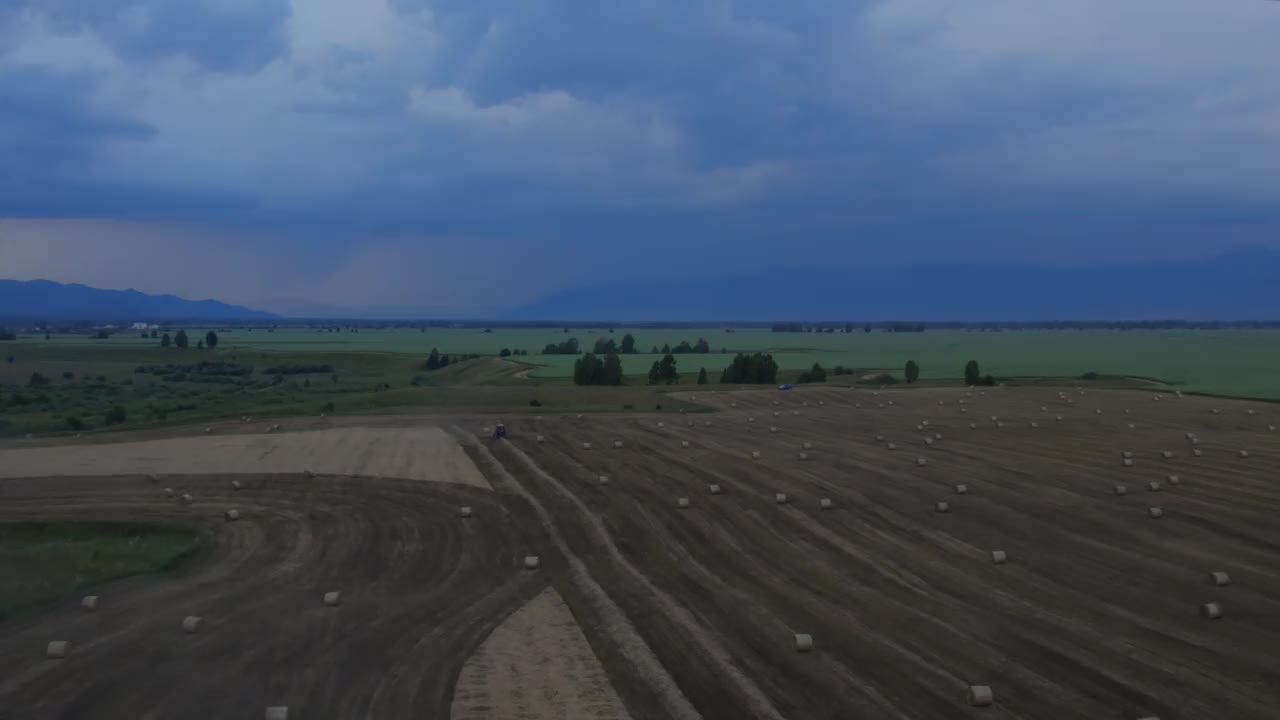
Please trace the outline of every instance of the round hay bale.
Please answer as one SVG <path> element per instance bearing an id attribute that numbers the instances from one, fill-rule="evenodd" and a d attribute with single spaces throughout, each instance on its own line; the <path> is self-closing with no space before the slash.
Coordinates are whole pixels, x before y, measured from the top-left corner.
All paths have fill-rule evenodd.
<path id="1" fill-rule="evenodd" d="M 776 433 L 777 431 L 777 427 L 775 426 L 770 426 L 769 431 L 771 433 Z"/>
<path id="2" fill-rule="evenodd" d="M 937 502 L 935 506 L 936 512 L 941 513 L 948 513 L 950 509 L 949 503 L 945 502 Z"/>
<path id="3" fill-rule="evenodd" d="M 819 400 L 817 404 L 819 405 L 817 406 L 824 406 L 826 402 Z"/>
<path id="4" fill-rule="evenodd" d="M 1148 487 L 1149 491 L 1153 492 L 1157 492 L 1161 491 L 1162 487 L 1159 481 L 1152 481 L 1148 483 Z"/>
<path id="5" fill-rule="evenodd" d="M 786 504 L 788 501 L 788 496 L 784 493 L 775 493 L 775 500 L 776 504 Z"/>
<path id="6" fill-rule="evenodd" d="M 896 448 L 896 444 L 891 442 L 888 442 L 886 446 L 888 450 L 895 450 Z"/>
<path id="7" fill-rule="evenodd" d="M 925 437 L 924 440 L 925 444 L 930 446 L 934 443 L 934 439 L 931 437 Z"/>
<path id="8" fill-rule="evenodd" d="M 1231 580 L 1228 574 L 1222 571 L 1211 572 L 1210 576 L 1212 583 L 1216 586 L 1225 586 L 1231 584 Z"/>
<path id="9" fill-rule="evenodd" d="M 1167 478 L 1168 484 L 1175 486 L 1180 484 L 1180 476 L 1176 474 L 1170 474 Z"/>
<path id="10" fill-rule="evenodd" d="M 709 484 L 708 489 L 710 494 L 717 495 L 722 494 L 722 487 L 718 484 Z"/>
<path id="11" fill-rule="evenodd" d="M 1174 456 L 1173 452 L 1167 450 L 1161 451 L 1161 457 L 1165 459 L 1172 459 Z"/>
<path id="12" fill-rule="evenodd" d="M 1203 451 L 1198 448 L 1194 448 L 1192 452 L 1193 452 L 1193 456 L 1197 457 L 1201 457 L 1203 453 L 1201 452 Z"/>
<path id="13" fill-rule="evenodd" d="M 1158 519 L 1162 518 L 1164 514 L 1162 509 L 1158 507 L 1150 507 L 1148 511 L 1149 517 L 1152 519 Z"/>
<path id="14" fill-rule="evenodd" d="M 623 442 L 619 440 L 615 441 L 614 441 L 613 445 L 615 449 L 619 449 L 623 448 Z"/>
<path id="15" fill-rule="evenodd" d="M 991 422 L 995 423 L 999 420 L 998 416 L 994 415 L 990 417 Z"/>
<path id="16" fill-rule="evenodd" d="M 706 420 L 705 422 L 704 420 L 704 427 L 710 427 L 712 426 L 712 422 L 710 420 Z"/>
<path id="17" fill-rule="evenodd" d="M 69 649 L 69 643 L 66 641 L 52 641 L 47 644 L 46 651 L 46 657 L 50 659 L 61 659 L 66 657 Z"/>
<path id="18" fill-rule="evenodd" d="M 526 556 L 523 561 L 523 567 L 527 570 L 537 570 L 540 564 L 540 558 L 537 556 Z"/>
<path id="19" fill-rule="evenodd" d="M 176 491 L 172 488 L 167 487 L 163 489 L 164 494 L 168 496 L 174 496 Z"/>
<path id="20" fill-rule="evenodd" d="M 888 400 L 887 403 L 887 405 L 892 406 L 894 405 L 894 401 L 892 400 Z"/>
<path id="21" fill-rule="evenodd" d="M 203 623 L 203 619 L 198 616 L 187 616 L 182 623 L 182 628 L 184 632 L 191 634 L 195 633 L 199 630 Z"/>
<path id="22" fill-rule="evenodd" d="M 960 411 L 961 414 L 967 414 L 967 409 L 965 408 L 961 408 Z"/>
<path id="23" fill-rule="evenodd" d="M 799 452 L 798 455 L 798 459 L 801 461 L 805 461 L 809 459 L 808 453 L 804 452 Z"/>
<path id="24" fill-rule="evenodd" d="M 288 720 L 288 706 L 272 706 L 266 708 L 265 720 Z"/>
<path id="25" fill-rule="evenodd" d="M 1220 604 L 1213 602 L 1202 605 L 1200 610 L 1202 617 L 1213 620 L 1222 618 L 1222 610 Z"/>
<path id="26" fill-rule="evenodd" d="M 324 594 L 322 600 L 324 605 L 330 607 L 336 607 L 340 605 L 341 601 L 341 593 L 338 591 L 331 591 Z"/>
<path id="27" fill-rule="evenodd" d="M 681 441 L 681 447 L 686 449 L 690 447 L 690 445 L 689 441 Z"/>
<path id="28" fill-rule="evenodd" d="M 99 596 L 93 595 L 87 595 L 82 598 L 81 607 L 83 610 L 90 611 L 96 610 L 99 602 Z"/>
<path id="29" fill-rule="evenodd" d="M 926 428 L 929 424 L 929 422 L 927 419 L 920 422 L 921 426 L 926 426 Z"/>
<path id="30" fill-rule="evenodd" d="M 828 498 L 820 498 L 820 508 L 824 510 L 832 509 L 833 505 L 832 501 Z"/>
<path id="31" fill-rule="evenodd" d="M 1248 415 L 1252 416 L 1256 414 L 1256 411 L 1253 409 L 1248 409 L 1247 412 Z"/>
<path id="32" fill-rule="evenodd" d="M 468 518 L 472 517 L 473 513 L 472 507 L 468 506 L 461 506 L 459 509 L 459 516 L 462 518 Z"/>
<path id="33" fill-rule="evenodd" d="M 658 429 L 659 428 L 663 428 L 665 427 L 665 423 L 661 421 L 660 420 L 657 424 Z"/>
<path id="34" fill-rule="evenodd" d="M 492 432 L 492 428 L 489 426 L 484 426 L 482 429 L 482 434 L 486 436 L 490 435 Z"/>
<path id="35" fill-rule="evenodd" d="M 1039 427 L 1038 422 L 1034 421 L 1030 423 L 1030 427 L 1033 428 L 1037 428 Z"/>
<path id="36" fill-rule="evenodd" d="M 1131 451 L 1122 451 L 1121 455 L 1123 459 L 1124 458 L 1129 459 L 1134 457 L 1134 453 Z"/>
<path id="37" fill-rule="evenodd" d="M 1058 414 L 1055 418 L 1055 419 L 1057 422 L 1061 422 L 1063 420 L 1063 416 L 1059 415 Z"/>
<path id="38" fill-rule="evenodd" d="M 996 427 L 998 428 L 1002 428 L 1005 426 L 1004 425 L 1003 421 L 1000 421 L 996 423 Z"/>
<path id="39" fill-rule="evenodd" d="M 543 416 L 539 415 L 534 419 L 537 421 L 543 421 Z"/>
<path id="40" fill-rule="evenodd" d="M 916 464 L 919 468 L 927 465 L 927 459 L 923 457 L 917 457 Z"/>
<path id="41" fill-rule="evenodd" d="M 310 469 L 305 469 L 303 472 L 304 476 L 308 478 L 315 478 L 315 473 Z"/>
<path id="42" fill-rule="evenodd" d="M 194 499 L 192 495 L 188 494 L 183 494 L 181 498 L 184 503 L 189 505 L 193 503 Z"/>
<path id="43" fill-rule="evenodd" d="M 882 403 L 877 403 L 877 408 L 880 408 L 882 409 L 886 406 Z"/>
<path id="44" fill-rule="evenodd" d="M 1130 410 L 1127 408 L 1126 407 L 1123 411 L 1123 412 L 1125 415 L 1129 415 L 1130 414 Z"/>
<path id="45" fill-rule="evenodd" d="M 689 499 L 686 497 L 680 497 L 677 501 L 678 508 L 683 509 L 687 509 L 690 505 Z"/>
<path id="46" fill-rule="evenodd" d="M 231 480 L 231 486 L 233 490 L 240 490 L 242 486 L 239 480 Z"/>
<path id="47" fill-rule="evenodd" d="M 541 435 L 537 435 L 535 438 L 536 443 L 543 443 L 545 442 L 545 438 Z"/>
<path id="48" fill-rule="evenodd" d="M 1121 461 L 1124 467 L 1134 467 L 1134 460 L 1126 458 Z"/>
<path id="49" fill-rule="evenodd" d="M 802 443 L 802 449 L 803 449 L 807 450 L 812 449 L 812 443 L 807 441 Z"/>
<path id="50" fill-rule="evenodd" d="M 773 411 L 772 414 L 773 417 L 778 417 L 780 416 L 780 412 L 776 411 Z"/>
<path id="51" fill-rule="evenodd" d="M 1267 428 L 1269 432 L 1275 432 L 1276 430 L 1276 426 L 1274 425 L 1268 425 Z"/>
<path id="52" fill-rule="evenodd" d="M 874 439 L 878 442 L 883 442 L 885 438 L 884 437 L 883 435 L 876 435 Z"/>
<path id="53" fill-rule="evenodd" d="M 226 521 L 231 522 L 237 521 L 240 517 L 238 510 L 234 509 L 230 509 L 226 511 L 225 516 Z"/>
<path id="54" fill-rule="evenodd" d="M 808 401 L 802 401 L 802 406 L 808 407 Z"/>
<path id="55" fill-rule="evenodd" d="M 581 414 L 577 414 L 576 417 L 577 420 L 581 420 L 583 419 L 583 415 Z"/>
<path id="56" fill-rule="evenodd" d="M 1240 450 L 1238 454 L 1240 458 L 1248 458 L 1249 454 L 1248 450 Z"/>
<path id="57" fill-rule="evenodd" d="M 1220 409 L 1215 408 L 1211 410 L 1211 414 L 1217 415 L 1221 413 Z"/>
<path id="58" fill-rule="evenodd" d="M 601 475 L 598 479 L 598 484 L 604 486 L 610 484 L 610 477 L 606 475 Z"/>
<path id="59" fill-rule="evenodd" d="M 1095 413 L 1096 415 L 1100 415 L 1102 414 L 1102 410 L 1099 408 L 1100 409 L 1095 409 Z"/>
<path id="60" fill-rule="evenodd" d="M 212 432 L 212 428 L 210 427 L 205 427 L 203 432 L 207 434 Z"/>
<path id="61" fill-rule="evenodd" d="M 581 447 L 585 450 L 589 450 L 592 448 L 592 444 L 589 442 L 583 442 Z"/>
<path id="62" fill-rule="evenodd" d="M 754 423 L 754 417 L 749 416 L 747 419 L 748 423 Z"/>
<path id="63" fill-rule="evenodd" d="M 969 423 L 969 428 L 972 430 L 976 430 L 977 426 L 976 423 Z"/>
<path id="64" fill-rule="evenodd" d="M 968 488 L 966 484 L 957 484 L 954 489 L 957 494 L 968 494 Z"/>
<path id="65" fill-rule="evenodd" d="M 1047 412 L 1048 410 L 1047 406 L 1041 406 L 1040 409 L 1041 412 Z"/>
<path id="66" fill-rule="evenodd" d="M 1113 491 L 1115 495 L 1127 495 L 1127 488 L 1124 484 L 1115 485 Z"/>
<path id="67" fill-rule="evenodd" d="M 797 652 L 809 652 L 813 650 L 814 646 L 812 636 L 808 634 L 796 634 L 794 639 Z"/>
<path id="68" fill-rule="evenodd" d="M 1007 561 L 1007 555 L 1005 551 L 995 550 L 991 552 L 991 557 L 993 564 L 1005 564 Z"/>
<path id="69" fill-rule="evenodd" d="M 754 459 L 760 459 L 761 455 L 759 451 L 752 451 L 751 454 L 751 458 Z"/>
<path id="70" fill-rule="evenodd" d="M 732 408 L 736 408 L 738 404 L 734 403 L 730 403 L 730 407 Z"/>
<path id="71" fill-rule="evenodd" d="M 792 416 L 798 416 L 800 413 L 797 411 L 792 411 Z"/>
<path id="72" fill-rule="evenodd" d="M 967 698 L 969 705 L 976 707 L 983 707 L 990 706 L 993 701 L 993 693 L 989 686 L 972 686 L 968 689 Z"/>

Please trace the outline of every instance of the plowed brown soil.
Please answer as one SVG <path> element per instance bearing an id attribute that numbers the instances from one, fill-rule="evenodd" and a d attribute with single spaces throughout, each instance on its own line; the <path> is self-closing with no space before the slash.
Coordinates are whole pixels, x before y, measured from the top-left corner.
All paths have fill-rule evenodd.
<path id="1" fill-rule="evenodd" d="M 1265 720 L 1280 711 L 1280 433 L 1280 407 L 1266 404 L 1142 393 L 1026 389 L 869 391 L 807 388 L 793 392 L 695 393 L 715 414 L 508 420 L 509 443 L 469 438 L 493 418 L 458 418 L 458 434 L 493 489 L 390 480 L 256 476 L 236 493 L 225 476 L 184 478 L 198 502 L 182 507 L 140 477 L 0 480 L 0 520 L 65 517 L 151 519 L 200 525 L 217 534 L 213 553 L 174 577 L 129 580 L 105 588 L 96 614 L 68 606 L 0 626 L 0 718 L 261 717 L 265 705 L 291 705 L 291 718 L 449 718 L 458 676 L 487 640 L 509 648 L 519 644 L 491 632 L 551 584 L 563 599 L 631 718 L 941 719 L 945 718 Z M 991 686 L 996 700 L 989 708 L 968 708 L 964 691 L 974 683 Z M 508 675 L 552 686 L 570 674 L 520 667 Z M 70 639 L 74 650 L 65 661 L 43 660 L 45 642 Z M 188 613 L 207 618 L 199 635 L 184 635 L 177 626 Z M 341 608 L 322 608 L 319 597 L 330 588 L 344 590 Z M 1222 605 L 1222 620 L 1202 619 L 1197 609 L 1210 600 Z M 814 651 L 796 653 L 794 634 L 812 634 Z M 538 572 L 518 569 L 525 553 L 543 557 Z M 246 516 L 225 524 L 220 513 L 234 505 Z M 1212 571 L 1229 572 L 1232 585 L 1212 586 Z M 560 717 L 553 703 L 527 716 Z M 456 517 L 462 504 L 476 508 L 471 521 Z M 992 564 L 991 550 L 1008 552 L 1007 564 Z M 1121 465 L 1121 451 L 1134 452 L 1134 467 Z"/>

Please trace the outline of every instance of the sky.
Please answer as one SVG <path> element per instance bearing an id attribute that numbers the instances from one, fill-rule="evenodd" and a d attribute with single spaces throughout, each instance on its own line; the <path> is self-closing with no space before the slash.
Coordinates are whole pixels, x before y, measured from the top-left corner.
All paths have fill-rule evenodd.
<path id="1" fill-rule="evenodd" d="M 955 261 L 1071 265 L 1207 257 L 1244 244 L 1280 249 L 1280 5 L 1265 0 L 542 0 L 14 0 L 0 4 L 0 277 L 51 280 L 218 299 L 291 314 L 346 310 L 466 317 L 492 315 L 567 288 L 752 274 L 771 267 L 839 269 Z"/>

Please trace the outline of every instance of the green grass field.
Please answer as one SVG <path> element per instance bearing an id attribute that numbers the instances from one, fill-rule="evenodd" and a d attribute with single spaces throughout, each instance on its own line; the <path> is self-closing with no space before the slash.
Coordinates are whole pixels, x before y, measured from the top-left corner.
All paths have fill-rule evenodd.
<path id="1" fill-rule="evenodd" d="M 576 331 L 545 329 L 496 329 L 491 333 L 471 329 L 377 330 L 338 333 L 289 329 L 221 332 L 217 351 L 162 349 L 155 340 L 124 332 L 102 341 L 74 335 L 24 339 L 0 344 L 0 434 L 102 430 L 113 407 L 126 410 L 126 426 L 184 422 L 217 417 L 370 412 L 394 409 L 501 412 L 530 411 L 532 399 L 551 409 L 586 411 L 653 408 L 663 400 L 643 384 L 648 367 L 660 357 L 647 352 L 653 347 L 706 338 L 713 352 L 676 356 L 686 384 L 704 366 L 714 383 L 735 352 L 772 352 L 786 380 L 815 363 L 899 375 L 908 358 L 920 363 L 924 382 L 956 382 L 967 360 L 979 360 L 983 371 L 1001 378 L 1076 378 L 1085 372 L 1159 379 L 1185 391 L 1280 400 L 1280 331 L 1259 330 L 1179 331 L 931 331 L 923 333 L 774 333 L 762 330 L 704 328 Z M 575 388 L 569 383 L 575 356 L 538 354 L 544 345 L 574 337 L 587 349 L 601 336 L 619 341 L 629 331 L 644 352 L 622 358 L 630 388 Z M 204 361 L 232 362 L 246 371 L 235 378 L 188 377 L 137 372 L 139 367 L 171 364 L 187 366 Z M 422 365 L 433 347 L 447 354 L 493 355 L 503 348 L 526 348 L 531 354 L 511 363 L 487 357 L 428 373 Z M 281 366 L 331 366 L 330 371 L 271 376 L 266 369 Z M 36 371 L 49 379 L 47 388 L 26 387 Z M 192 340 L 203 336 L 205 328 L 187 328 Z"/>
<path id="2" fill-rule="evenodd" d="M 198 532 L 178 528 L 130 524 L 92 523 L 0 523 L 0 621 L 20 612 L 68 597 L 107 581 L 140 574 L 169 572 L 204 546 L 204 538 Z"/>

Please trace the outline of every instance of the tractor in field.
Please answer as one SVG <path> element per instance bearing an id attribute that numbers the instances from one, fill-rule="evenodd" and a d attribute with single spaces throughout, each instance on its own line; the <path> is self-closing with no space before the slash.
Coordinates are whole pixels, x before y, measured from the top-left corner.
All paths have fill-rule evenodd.
<path id="1" fill-rule="evenodd" d="M 507 432 L 504 423 L 497 423 L 494 428 L 493 439 L 496 440 L 507 439 Z"/>

